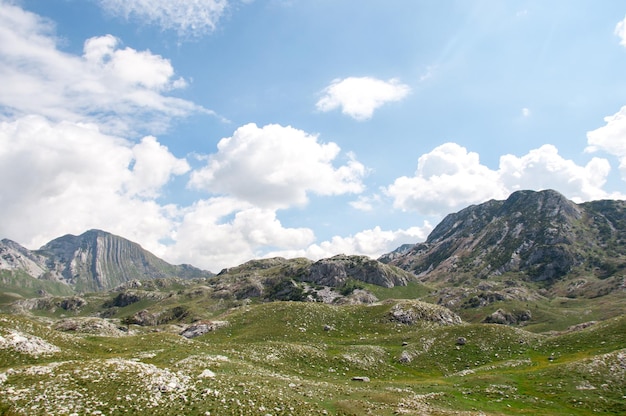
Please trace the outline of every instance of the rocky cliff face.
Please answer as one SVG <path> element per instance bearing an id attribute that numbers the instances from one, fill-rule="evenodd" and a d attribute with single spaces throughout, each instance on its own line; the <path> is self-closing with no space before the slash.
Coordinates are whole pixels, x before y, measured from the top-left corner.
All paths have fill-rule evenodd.
<path id="1" fill-rule="evenodd" d="M 464 274 L 481 278 L 501 275 L 508 272 L 521 272 L 532 281 L 551 284 L 575 270 L 585 269 L 599 277 L 607 277 L 626 267 L 626 201 L 599 201 L 581 204 L 574 203 L 555 191 L 547 190 L 542 192 L 524 191 L 515 192 L 505 201 L 491 201 L 464 209 L 449 215 L 434 229 L 425 242 L 409 247 L 405 247 L 381 257 L 381 261 L 411 271 L 426 281 L 438 281 L 447 276 Z"/>
<path id="2" fill-rule="evenodd" d="M 354 256 L 338 255 L 333 257 L 320 260 L 312 264 L 302 279 L 306 281 L 325 286 L 336 287 L 342 286 L 350 278 L 364 282 L 390 288 L 396 286 L 405 286 L 415 277 L 410 273 L 408 273 L 403 270 L 380 262 L 364 256 Z"/>
<path id="3" fill-rule="evenodd" d="M 0 244 L 0 269 L 12 271 L 20 270 L 37 279 L 55 280 L 66 283 L 78 292 L 110 290 L 122 283 L 132 280 L 143 280 L 168 277 L 192 278 L 197 277 L 210 277 L 211 273 L 186 265 L 176 266 L 163 261 L 144 249 L 139 245 L 128 240 L 100 230 L 90 230 L 78 236 L 68 235 L 53 240 L 38 250 L 31 251 L 10 240 L 3 240 Z"/>

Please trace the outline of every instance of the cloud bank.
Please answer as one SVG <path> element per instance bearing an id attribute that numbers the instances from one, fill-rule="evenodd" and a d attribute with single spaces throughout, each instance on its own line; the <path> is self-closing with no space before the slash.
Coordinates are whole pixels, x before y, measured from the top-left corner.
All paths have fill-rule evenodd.
<path id="1" fill-rule="evenodd" d="M 166 95 L 170 91 L 185 87 L 188 81 L 176 76 L 170 61 L 148 51 L 139 51 L 129 47 L 122 47 L 120 40 L 110 34 L 85 40 L 82 57 L 59 51 L 51 22 L 3 1 L 0 9 L 0 77 L 3 81 L 3 86 L 0 90 L 0 105 L 10 114 L 17 117 L 29 114 L 38 114 L 55 121 L 65 121 L 94 123 L 113 134 L 135 134 L 139 131 L 161 132 L 166 129 L 173 118 L 183 117 L 195 113 L 213 113 L 189 101 Z"/>
<path id="2" fill-rule="evenodd" d="M 392 198 L 394 207 L 406 211 L 413 211 L 429 215 L 446 213 L 468 205 L 483 202 L 490 199 L 504 199 L 512 192 L 523 189 L 555 189 L 577 202 L 606 198 L 624 198 L 623 194 L 609 194 L 602 189 L 610 170 L 610 164 L 606 159 L 594 158 L 585 165 L 581 166 L 560 156 L 556 147 L 552 145 L 544 145 L 520 157 L 508 154 L 501 156 L 498 170 L 493 170 L 480 163 L 479 155 L 455 143 L 446 143 L 419 157 L 415 175 L 399 177 L 385 189 L 386 194 Z M 606 138 L 602 131 L 589 134 Z"/>

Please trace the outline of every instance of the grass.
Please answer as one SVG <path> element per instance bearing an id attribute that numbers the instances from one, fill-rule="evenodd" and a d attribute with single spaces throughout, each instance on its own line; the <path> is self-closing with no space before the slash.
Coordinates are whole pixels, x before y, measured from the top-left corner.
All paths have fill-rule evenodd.
<path id="1" fill-rule="evenodd" d="M 626 317 L 622 315 L 624 300 L 621 291 L 596 299 L 570 298 L 539 298 L 530 302 L 517 301 L 495 302 L 484 307 L 457 310 L 469 324 L 447 325 L 421 321 L 409 326 L 392 320 L 390 312 L 399 299 L 422 299 L 434 296 L 430 287 L 417 283 L 389 289 L 362 284 L 383 301 L 373 305 L 333 305 L 299 302 L 265 302 L 214 297 L 210 279 L 193 282 L 171 282 L 138 289 L 142 299 L 123 307 L 107 307 L 115 294 L 84 294 L 87 304 L 78 311 L 38 310 L 32 316 L 0 315 L 0 375 L 0 414 L 97 414 L 276 415 L 422 415 L 483 414 L 487 415 L 626 414 Z M 174 310 L 182 305 L 189 314 L 157 327 L 130 326 L 130 336 L 121 332 L 117 338 L 52 330 L 59 317 L 90 316 L 106 313 L 115 323 L 144 309 L 155 313 Z M 499 308 L 532 310 L 533 320 L 525 326 L 506 326 L 479 323 L 485 316 Z M 177 334 L 194 319 L 226 320 L 230 325 L 189 341 Z M 5 341 L 14 333 L 60 348 L 59 352 L 40 354 L 24 353 Z M 566 331 L 570 325 L 593 320 L 601 321 L 582 330 Z M 369 377 L 369 382 L 352 381 L 352 377 Z M 7 300 L 16 296 L 4 293 Z"/>
<path id="2" fill-rule="evenodd" d="M 438 326 L 433 324 L 401 325 L 389 321 L 388 314 L 392 304 L 373 306 L 336 306 L 287 302 L 253 305 L 237 309 L 224 316 L 230 323 L 228 327 L 192 340 L 164 332 L 140 332 L 133 336 L 114 338 L 62 334 L 30 319 L 12 316 L 0 316 L 0 331 L 12 329 L 35 334 L 61 348 L 61 354 L 35 357 L 0 348 L 0 370 L 7 379 L 0 385 L 2 409 L 8 414 L 85 413 L 120 414 L 164 414 L 275 415 L 334 414 L 338 415 L 449 414 L 481 411 L 485 415 L 618 414 L 626 410 L 620 398 L 624 395 L 624 369 L 620 369 L 621 350 L 626 342 L 626 319 L 620 318 L 573 333 L 549 336 L 533 334 L 519 329 L 493 325 Z M 398 358 L 405 349 L 415 354 L 410 362 L 400 362 Z M 368 376 L 370 383 L 351 381 L 353 376 Z M 464 346 L 455 345 L 461 335 L 468 341 Z M 215 377 L 200 377 L 206 369 Z M 557 355 L 557 360 L 548 361 L 549 354 Z M 335 328 L 325 332 L 324 325 L 331 325 Z"/>

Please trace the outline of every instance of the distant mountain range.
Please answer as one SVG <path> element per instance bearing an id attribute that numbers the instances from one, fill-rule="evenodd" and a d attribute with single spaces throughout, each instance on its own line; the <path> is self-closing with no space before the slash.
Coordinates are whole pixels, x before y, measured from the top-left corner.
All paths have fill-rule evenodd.
<path id="1" fill-rule="evenodd" d="M 0 242 L 0 271 L 4 270 L 5 284 L 7 283 L 7 274 L 11 274 L 12 282 L 19 286 L 21 282 L 15 281 L 15 274 L 46 281 L 56 282 L 68 286 L 76 292 L 102 291 L 111 289 L 123 283 L 133 280 L 144 280 L 171 277 L 190 278 L 209 277 L 214 274 L 188 265 L 172 265 L 143 249 L 140 245 L 110 233 L 98 230 L 90 230 L 78 236 L 66 235 L 53 240 L 37 250 L 31 251 L 12 241 L 5 239 Z M 28 279 L 22 278 L 21 284 L 28 284 Z"/>
<path id="2" fill-rule="evenodd" d="M 469 207 L 445 217 L 423 243 L 403 246 L 374 260 L 360 256 L 339 256 L 314 262 L 304 259 L 274 259 L 256 260 L 222 271 L 216 278 L 238 287 L 238 296 L 282 293 L 286 299 L 299 299 L 298 283 L 341 288 L 353 280 L 389 288 L 418 282 L 440 290 L 441 302 L 451 307 L 478 292 L 492 300 L 514 298 L 520 300 L 532 298 L 540 288 L 554 296 L 573 296 L 596 297 L 626 286 L 626 201 L 607 200 L 576 204 L 554 190 L 538 191 L 517 191 L 504 201 L 491 201 Z M 0 282 L 6 287 L 29 287 L 43 292 L 78 293 L 109 290 L 129 281 L 176 277 L 185 279 L 211 277 L 212 273 L 187 265 L 172 265 L 158 258 L 135 243 L 100 230 L 90 230 L 78 236 L 68 235 L 53 240 L 38 250 L 31 251 L 7 239 L 0 241 Z"/>

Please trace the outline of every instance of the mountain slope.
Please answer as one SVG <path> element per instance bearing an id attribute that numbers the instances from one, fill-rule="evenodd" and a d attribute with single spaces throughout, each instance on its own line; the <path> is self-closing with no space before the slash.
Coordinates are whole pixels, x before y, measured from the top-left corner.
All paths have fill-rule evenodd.
<path id="1" fill-rule="evenodd" d="M 35 253 L 48 258 L 47 265 L 50 270 L 54 270 L 78 291 L 98 291 L 111 289 L 122 283 L 132 280 L 143 280 L 176 276 L 186 278 L 207 277 L 211 274 L 189 266 L 174 266 L 162 260 L 144 249 L 138 244 L 106 232 L 98 230 L 90 230 L 78 236 L 66 235 L 51 241 Z"/>
<path id="2" fill-rule="evenodd" d="M 38 250 L 31 251 L 10 240 L 3 240 L 0 244 L 0 269 L 6 277 L 11 275 L 14 284 L 19 286 L 21 281 L 24 285 L 33 285 L 29 279 L 24 280 L 24 276 L 42 280 L 50 280 L 64 284 L 78 292 L 99 291 L 111 289 L 122 283 L 134 280 L 143 280 L 170 277 L 192 278 L 213 276 L 212 274 L 188 265 L 172 265 L 160 259 L 137 244 L 118 236 L 99 230 L 90 230 L 78 236 L 67 235 L 54 239 Z M 14 279 L 18 275 L 23 277 L 20 279 Z"/>
<path id="3" fill-rule="evenodd" d="M 515 192 L 505 201 L 491 201 L 464 209 L 449 215 L 434 229 L 425 242 L 384 255 L 379 260 L 415 273 L 424 281 L 439 282 L 449 280 L 449 276 L 462 274 L 482 278 L 498 276 L 508 272 L 521 272 L 530 282 L 540 282 L 549 286 L 574 272 L 587 274 L 600 278 L 607 278 L 623 272 L 626 262 L 626 201 L 599 201 L 575 205 L 556 191 L 548 190 L 542 192 L 524 191 Z"/>

